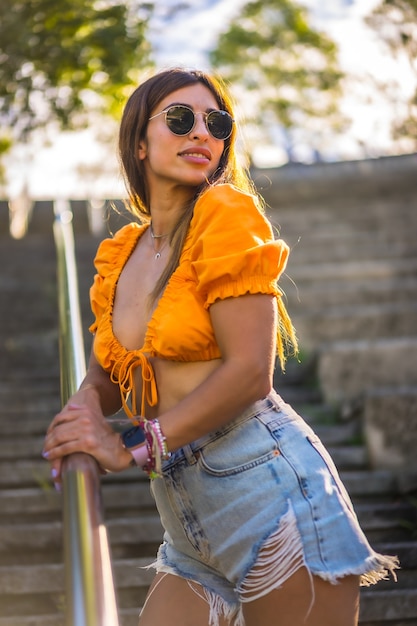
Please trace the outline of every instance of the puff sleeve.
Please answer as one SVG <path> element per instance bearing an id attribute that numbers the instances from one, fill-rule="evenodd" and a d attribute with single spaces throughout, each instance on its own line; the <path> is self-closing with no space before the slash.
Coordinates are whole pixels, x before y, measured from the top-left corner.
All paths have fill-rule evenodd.
<path id="1" fill-rule="evenodd" d="M 230 185 L 219 185 L 210 189 L 196 204 L 192 221 L 193 241 L 191 253 L 191 264 L 196 278 L 197 288 L 206 309 L 217 300 L 249 293 L 260 293 L 281 295 L 276 282 L 285 268 L 289 252 L 288 246 L 281 240 L 274 240 L 271 225 L 259 209 L 254 196 L 239 191 Z"/>
<path id="2" fill-rule="evenodd" d="M 274 295 L 277 301 L 278 312 L 277 351 L 282 369 L 285 368 L 286 353 L 297 353 L 297 340 L 293 326 L 281 297 L 282 293 L 276 283 L 285 268 L 290 250 L 283 240 L 275 240 L 270 223 L 259 208 L 255 196 L 241 192 L 229 184 L 214 186 L 204 194 L 196 204 L 191 225 L 191 237 L 190 260 L 198 291 L 205 309 L 209 308 L 216 300 L 248 294 L 260 293 Z"/>
<path id="3" fill-rule="evenodd" d="M 91 333 L 95 333 L 105 311 L 106 311 L 109 301 L 113 299 L 116 282 L 123 266 L 126 262 L 136 243 L 139 235 L 138 229 L 145 228 L 135 223 L 125 225 L 117 232 L 113 238 L 108 238 L 102 241 L 99 246 L 94 260 L 94 264 L 97 272 L 94 277 L 93 284 L 90 289 L 90 301 L 91 309 L 95 319 L 89 328 Z"/>

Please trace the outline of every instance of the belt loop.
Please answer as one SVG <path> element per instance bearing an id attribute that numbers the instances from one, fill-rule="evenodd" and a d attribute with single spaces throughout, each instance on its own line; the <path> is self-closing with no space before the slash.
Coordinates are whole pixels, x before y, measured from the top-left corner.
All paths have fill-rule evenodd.
<path id="1" fill-rule="evenodd" d="M 275 410 L 279 412 L 281 409 L 284 402 L 281 397 L 276 391 L 274 388 L 268 395 L 267 397 L 271 402 L 272 403 Z"/>
<path id="2" fill-rule="evenodd" d="M 189 465 L 193 465 L 197 463 L 197 459 L 193 452 L 192 447 L 188 444 L 182 447 L 182 449 L 185 457 Z"/>

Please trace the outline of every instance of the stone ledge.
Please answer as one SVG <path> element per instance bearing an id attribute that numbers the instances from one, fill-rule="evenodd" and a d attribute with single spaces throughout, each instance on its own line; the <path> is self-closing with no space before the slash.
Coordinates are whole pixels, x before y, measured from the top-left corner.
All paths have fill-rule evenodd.
<path id="1" fill-rule="evenodd" d="M 323 344 L 319 351 L 318 358 L 318 372 L 322 391 L 327 402 L 337 404 L 359 397 L 363 397 L 372 390 L 379 387 L 392 387 L 417 386 L 417 337 L 403 337 L 399 338 L 386 338 L 371 340 L 345 341 Z"/>
<path id="2" fill-rule="evenodd" d="M 305 309 L 301 315 L 293 315 L 293 320 L 302 346 L 309 348 L 314 347 L 323 342 L 335 341 L 351 339 L 356 340 L 361 339 L 370 340 L 382 337 L 409 337 L 417 330 L 417 300 L 408 302 L 392 302 L 376 304 L 365 304 L 338 306 L 309 310 Z"/>
<path id="3" fill-rule="evenodd" d="M 361 600 L 360 621 L 374 621 L 378 620 L 390 623 L 390 620 L 394 620 L 393 624 L 397 624 L 397 619 L 417 619 L 417 595 L 415 589 L 404 589 L 385 591 L 372 591 L 368 590 L 362 591 Z"/>
<path id="4" fill-rule="evenodd" d="M 361 160 L 327 163 L 323 162 L 310 165 L 294 163 L 277 168 L 252 169 L 251 174 L 256 185 L 269 204 L 282 202 L 288 199 L 311 202 L 313 198 L 328 197 L 341 192 L 351 195 L 356 192 L 361 191 L 363 195 L 381 195 L 396 192 L 399 188 L 403 192 L 407 189 L 415 189 L 415 174 L 417 162 L 416 153 L 396 156 Z"/>
<path id="5" fill-rule="evenodd" d="M 280 283 L 281 289 L 284 284 L 285 298 L 288 308 L 291 312 L 298 311 L 303 315 L 314 311 L 319 306 L 323 308 L 331 308 L 360 305 L 364 304 L 373 305 L 385 304 L 394 302 L 403 303 L 417 301 L 417 282 L 414 275 L 402 277 L 358 278 L 341 281 L 335 278 L 326 281 L 314 282 L 310 280 L 304 282 L 297 280 L 296 285 L 291 284 L 289 280 L 284 278 Z"/>
<path id="6" fill-rule="evenodd" d="M 417 386 L 393 388 L 388 387 L 377 390 L 373 390 L 366 394 L 364 412 L 364 431 L 371 465 L 375 468 L 387 468 L 404 473 L 403 490 L 405 486 L 406 476 L 410 478 L 414 475 L 415 484 L 417 488 L 417 459 L 416 455 L 417 443 Z"/>

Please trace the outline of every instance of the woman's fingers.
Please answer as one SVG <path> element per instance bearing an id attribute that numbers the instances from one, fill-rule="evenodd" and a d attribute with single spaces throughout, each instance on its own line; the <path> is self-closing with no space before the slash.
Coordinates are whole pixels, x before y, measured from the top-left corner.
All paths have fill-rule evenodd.
<path id="1" fill-rule="evenodd" d="M 119 471 L 127 468 L 131 460 L 130 456 L 124 449 L 120 441 L 120 437 L 112 428 L 105 418 L 87 406 L 69 404 L 53 420 L 46 436 L 42 456 L 51 463 L 51 470 L 55 470 L 52 479 L 59 484 L 60 480 L 60 466 L 54 464 L 64 457 L 75 452 L 83 452 L 91 455 L 98 461 L 99 465 L 111 471 Z"/>
<path id="2" fill-rule="evenodd" d="M 65 413 L 58 415 L 53 421 L 47 433 L 44 444 L 43 456 L 49 460 L 55 459 L 77 451 L 91 452 L 94 448 L 96 444 L 96 436 L 97 426 L 93 422 L 94 420 L 87 409 L 70 409 Z"/>
<path id="3" fill-rule="evenodd" d="M 68 404 L 54 417 L 49 426 L 47 430 L 46 435 L 47 437 L 58 425 L 77 419 L 78 414 L 73 411 L 80 411 L 87 408 L 87 406 L 76 405 L 72 404 Z"/>
<path id="4" fill-rule="evenodd" d="M 51 463 L 51 476 L 56 490 L 59 491 L 61 490 L 61 475 L 62 461 L 61 459 L 57 459 Z"/>

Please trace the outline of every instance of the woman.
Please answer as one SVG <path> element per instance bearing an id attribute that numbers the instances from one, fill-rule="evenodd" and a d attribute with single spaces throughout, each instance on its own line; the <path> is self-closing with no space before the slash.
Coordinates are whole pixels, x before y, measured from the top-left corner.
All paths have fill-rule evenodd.
<path id="1" fill-rule="evenodd" d="M 396 559 L 374 553 L 359 528 L 348 497 L 331 460 L 309 427 L 271 388 L 276 352 L 283 365 L 285 348 L 297 344 L 276 283 L 287 262 L 288 248 L 282 240 L 274 241 L 271 227 L 235 158 L 235 126 L 230 100 L 219 82 L 200 72 L 175 69 L 159 73 L 142 84 L 129 99 L 121 122 L 120 155 L 132 213 L 142 218 L 142 224 L 130 224 L 101 244 L 95 261 L 97 273 L 91 292 L 95 336 L 88 372 L 79 390 L 51 423 L 45 441 L 44 456 L 50 461 L 55 482 L 59 485 L 62 456 L 78 451 L 88 452 L 108 471 L 121 471 L 136 463 L 151 476 L 151 488 L 166 532 L 154 566 L 157 572 L 139 621 L 140 626 L 159 626 L 166 623 L 195 626 L 353 626 L 358 620 L 359 583 L 372 584 L 397 567 Z M 119 436 L 104 419 L 122 406 L 135 425 Z"/>

